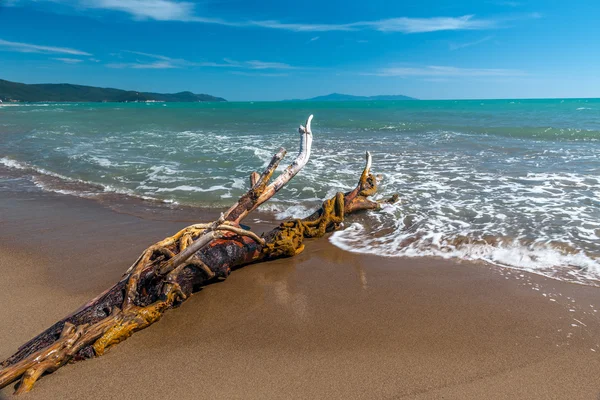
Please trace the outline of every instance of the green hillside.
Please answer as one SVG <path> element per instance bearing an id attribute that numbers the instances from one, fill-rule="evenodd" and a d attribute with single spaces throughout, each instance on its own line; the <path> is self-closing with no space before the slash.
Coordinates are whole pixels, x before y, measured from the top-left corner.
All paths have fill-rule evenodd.
<path id="1" fill-rule="evenodd" d="M 121 102 L 144 101 L 152 100 L 154 101 L 177 102 L 222 102 L 226 99 L 205 94 L 195 94 L 188 91 L 170 94 L 129 91 L 117 89 L 68 84 L 27 84 L 12 82 L 0 79 L 0 100 L 5 102 L 9 101 L 30 102 Z"/>

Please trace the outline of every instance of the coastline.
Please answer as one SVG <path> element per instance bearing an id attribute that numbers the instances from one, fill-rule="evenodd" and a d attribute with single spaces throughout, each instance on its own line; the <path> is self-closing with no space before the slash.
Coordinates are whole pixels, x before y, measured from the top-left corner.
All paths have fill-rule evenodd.
<path id="1" fill-rule="evenodd" d="M 433 259 L 388 258 L 344 252 L 323 239 L 308 242 L 304 253 L 297 257 L 254 265 L 237 270 L 226 281 L 206 287 L 154 325 L 113 348 L 106 356 L 68 366 L 40 380 L 28 399 L 136 397 L 157 398 L 424 398 L 484 399 L 489 398 L 596 398 L 600 392 L 600 346 L 599 288 L 571 284 L 489 265 Z M 10 356 L 17 347 L 115 282 L 144 247 L 193 222 L 213 219 L 218 211 L 198 210 L 195 216 L 187 210 L 154 217 L 118 213 L 101 203 L 55 193 L 6 191 L 0 199 L 0 249 L 3 315 L 0 331 L 0 359 Z M 0 391 L 0 398 L 11 398 L 12 385 Z M 268 224 L 258 225 L 247 221 L 257 231 L 268 230 Z"/>

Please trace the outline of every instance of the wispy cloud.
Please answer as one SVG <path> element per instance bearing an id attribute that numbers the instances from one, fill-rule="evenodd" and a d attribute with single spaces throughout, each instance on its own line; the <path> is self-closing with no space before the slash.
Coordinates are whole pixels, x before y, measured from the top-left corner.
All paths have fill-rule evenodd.
<path id="1" fill-rule="evenodd" d="M 478 40 L 470 42 L 460 43 L 450 43 L 449 45 L 449 49 L 453 51 L 456 50 L 481 44 L 490 40 L 494 37 L 492 36 L 488 36 Z"/>
<path id="2" fill-rule="evenodd" d="M 314 32 L 337 31 L 350 31 L 356 29 L 350 24 L 319 24 L 297 23 L 286 23 L 276 20 L 258 20 L 256 21 L 250 21 L 242 23 L 242 26 L 252 26 L 273 29 L 285 30 L 299 32 Z"/>
<path id="3" fill-rule="evenodd" d="M 78 10 L 87 10 L 92 9 L 116 11 L 122 12 L 128 14 L 137 20 L 178 21 L 200 22 L 211 23 L 226 25 L 239 25 L 236 23 L 214 18 L 196 16 L 195 11 L 195 5 L 193 1 L 166 0 L 2 0 L 2 5 L 7 6 L 18 6 L 28 3 L 48 2 L 74 8 Z"/>
<path id="4" fill-rule="evenodd" d="M 124 69 L 128 68 L 135 69 L 167 69 L 180 68 L 186 65 L 187 61 L 180 59 L 176 59 L 160 55 L 135 51 L 126 50 L 122 53 L 127 53 L 142 56 L 142 60 L 137 58 L 132 62 L 109 63 L 105 65 L 110 68 Z M 123 55 L 119 53 L 115 53 L 116 54 L 113 55 L 123 59 Z"/>
<path id="5" fill-rule="evenodd" d="M 136 51 L 125 50 L 126 53 L 134 54 L 146 57 L 152 58 L 169 61 L 173 60 L 173 58 L 168 57 L 161 55 Z"/>
<path id="6" fill-rule="evenodd" d="M 27 43 L 15 42 L 0 39 L 0 49 L 11 51 L 27 53 L 36 53 L 59 54 L 65 54 L 87 56 L 91 56 L 91 54 L 86 52 L 70 48 L 49 46 L 32 44 Z"/>
<path id="7" fill-rule="evenodd" d="M 491 28 L 496 26 L 496 21 L 487 19 L 476 19 L 472 14 L 459 17 L 444 17 L 422 18 L 395 18 L 369 22 L 360 22 L 353 24 L 354 26 L 371 28 L 379 31 L 388 32 L 417 33 L 454 30 L 475 30 Z"/>
<path id="8" fill-rule="evenodd" d="M 257 27 L 298 32 L 318 32 L 372 30 L 383 32 L 418 33 L 441 31 L 470 30 L 479 30 L 495 28 L 507 19 L 492 19 L 478 18 L 473 15 L 451 16 L 441 16 L 425 18 L 417 18 L 401 17 L 367 21 L 359 21 L 344 23 L 322 23 L 286 22 L 274 19 L 260 20 L 245 20 L 235 21 L 201 16 L 196 13 L 194 2 L 188 1 L 166 0 L 34 0 L 38 1 L 51 1 L 60 3 L 80 9 L 96 9 L 117 11 L 128 14 L 137 20 L 178 21 L 214 24 L 236 27 Z M 530 16 L 514 16 L 509 20 L 516 19 L 530 18 Z"/>
<path id="9" fill-rule="evenodd" d="M 71 64 L 75 64 L 83 62 L 84 61 L 80 59 L 68 58 L 52 58 L 55 60 L 60 61 L 64 63 Z"/>
<path id="10" fill-rule="evenodd" d="M 189 2 L 181 2 L 166 0 L 81 0 L 79 5 L 86 8 L 104 9 L 124 12 L 129 14 L 138 19 L 150 19 L 164 21 L 176 20 L 183 21 L 188 20 L 193 16 L 194 10 L 194 4 Z"/>
<path id="11" fill-rule="evenodd" d="M 387 77 L 505 77 L 526 76 L 525 72 L 518 70 L 511 69 L 481 68 L 461 68 L 449 66 L 425 66 L 421 67 L 396 67 L 382 68 L 373 73 L 365 73 L 362 75 L 371 75 Z"/>
<path id="12" fill-rule="evenodd" d="M 125 68 L 140 69 L 169 69 L 189 67 L 201 67 L 226 68 L 256 70 L 285 70 L 298 69 L 300 68 L 285 63 L 277 62 L 270 62 L 257 60 L 243 61 L 238 61 L 230 59 L 225 59 L 221 62 L 204 61 L 198 62 L 168 57 L 163 55 L 134 51 L 125 50 L 121 53 L 115 53 L 115 56 L 122 58 L 126 53 L 141 56 L 141 58 L 137 58 L 131 62 L 109 63 L 105 65 L 110 68 L 117 68 L 121 69 Z"/>
<path id="13" fill-rule="evenodd" d="M 267 62 L 256 60 L 252 60 L 250 61 L 242 62 L 241 65 L 247 67 L 251 69 L 296 69 L 298 68 L 285 63 L 275 62 Z"/>
<path id="14" fill-rule="evenodd" d="M 126 68 L 139 69 L 167 69 L 180 68 L 180 67 L 171 63 L 167 61 L 155 61 L 153 62 L 149 62 L 143 63 L 139 62 L 133 63 L 110 63 L 106 64 L 107 67 L 112 68 L 122 69 Z"/>
<path id="15" fill-rule="evenodd" d="M 472 15 L 466 15 L 457 17 L 406 18 L 408 17 L 393 18 L 370 21 L 362 21 L 343 24 L 315 24 L 293 23 L 286 23 L 274 20 L 262 21 L 250 21 L 248 24 L 265 28 L 278 29 L 300 32 L 350 31 L 361 30 L 374 30 L 384 32 L 417 33 L 452 30 L 472 30 L 492 28 L 496 26 L 496 21 L 487 19 L 479 19 Z"/>
<path id="16" fill-rule="evenodd" d="M 318 36 L 314 36 L 316 37 L 312 37 L 311 40 L 310 38 L 308 42 L 313 42 L 318 40 L 321 38 Z"/>
<path id="17" fill-rule="evenodd" d="M 137 20 L 178 21 L 207 23 L 234 26 L 238 26 L 241 24 L 216 18 L 202 17 L 195 14 L 195 6 L 194 2 L 169 0 L 44 0 L 47 1 L 56 1 L 84 9 L 98 9 L 124 12 L 130 15 Z"/>
<path id="18" fill-rule="evenodd" d="M 205 67 L 219 67 L 229 65 L 225 63 L 220 64 L 211 62 L 192 62 L 184 59 L 167 57 L 167 56 L 150 53 L 135 51 L 125 50 L 120 53 L 115 53 L 112 55 L 121 59 L 126 58 L 127 53 L 139 56 L 134 61 L 126 62 L 110 63 L 106 64 L 107 67 L 111 68 L 126 69 L 124 68 L 139 69 L 173 69 L 196 66 Z"/>

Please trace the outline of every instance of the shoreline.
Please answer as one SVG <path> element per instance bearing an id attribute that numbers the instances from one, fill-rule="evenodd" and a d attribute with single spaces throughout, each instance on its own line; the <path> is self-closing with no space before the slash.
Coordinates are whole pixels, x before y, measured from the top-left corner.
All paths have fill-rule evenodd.
<path id="1" fill-rule="evenodd" d="M 388 258 L 344 252 L 324 239 L 307 241 L 305 252 L 296 257 L 248 266 L 235 271 L 226 281 L 203 288 L 177 309 L 169 311 L 162 320 L 111 349 L 105 356 L 71 365 L 41 379 L 28 399 L 137 397 L 156 398 L 408 398 L 412 399 L 595 398 L 600 392 L 597 376 L 600 371 L 600 288 L 572 284 L 484 264 L 423 258 Z M 16 348 L 114 283 L 145 247 L 194 221 L 215 219 L 217 210 L 195 210 L 200 216 L 174 210 L 170 215 L 142 216 L 116 212 L 103 203 L 55 193 L 6 191 L 0 199 L 0 226 L 0 260 L 3 314 L 0 330 L 0 359 L 10 356 Z M 11 398 L 12 385 L 0 391 L 0 399 Z M 269 224 L 248 223 L 258 232 L 269 229 Z"/>

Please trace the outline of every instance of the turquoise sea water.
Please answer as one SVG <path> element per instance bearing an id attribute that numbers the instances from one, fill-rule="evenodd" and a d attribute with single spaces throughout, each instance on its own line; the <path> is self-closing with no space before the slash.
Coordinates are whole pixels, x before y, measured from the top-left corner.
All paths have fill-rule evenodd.
<path id="1" fill-rule="evenodd" d="M 315 114 L 313 154 L 305 169 L 264 208 L 280 218 L 304 216 L 324 198 L 354 186 L 362 168 L 365 149 L 373 152 L 373 171 L 383 177 L 379 198 L 399 192 L 402 201 L 379 212 L 360 216 L 330 240 L 346 250 L 398 257 L 434 256 L 481 260 L 582 283 L 598 284 L 600 270 L 600 99 L 557 100 L 491 100 L 459 101 L 219 103 L 27 104 L 0 107 L 0 163 L 5 171 L 4 186 L 18 173 L 41 189 L 88 197 L 107 197 L 115 193 L 195 206 L 227 206 L 246 190 L 250 172 L 261 169 L 280 146 L 288 148 L 290 160 L 298 149 L 297 127 L 310 114 Z"/>

